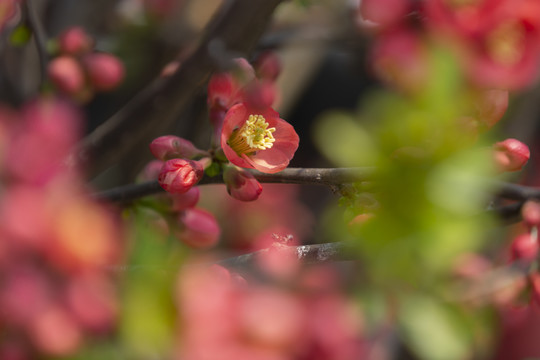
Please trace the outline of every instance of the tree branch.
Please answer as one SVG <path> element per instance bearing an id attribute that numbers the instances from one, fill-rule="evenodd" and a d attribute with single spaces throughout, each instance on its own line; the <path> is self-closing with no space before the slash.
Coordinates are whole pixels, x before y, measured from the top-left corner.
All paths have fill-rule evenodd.
<path id="1" fill-rule="evenodd" d="M 371 168 L 288 168 L 278 173 L 272 174 L 268 174 L 253 170 L 249 170 L 255 177 L 259 181 L 263 183 L 306 184 L 324 185 L 334 187 L 347 183 L 363 181 L 369 178 L 373 171 Z M 146 196 L 162 192 L 164 191 L 156 180 L 143 183 L 126 185 L 94 194 L 94 197 L 101 200 L 124 203 Z M 214 184 L 224 183 L 221 174 L 214 177 L 205 176 L 197 185 Z"/>
<path id="2" fill-rule="evenodd" d="M 137 145 L 150 143 L 153 138 L 171 131 L 178 116 L 203 89 L 212 72 L 216 71 L 225 62 L 229 62 L 231 58 L 223 59 L 222 56 L 238 56 L 249 52 L 253 49 L 269 22 L 273 11 L 282 0 L 230 0 L 225 2 L 210 23 L 198 46 L 189 58 L 184 61 L 175 74 L 165 78 L 158 78 L 103 124 L 82 141 L 73 155 L 75 163 L 83 163 L 87 168 L 90 175 L 95 175 L 120 160 Z"/>
<path id="3" fill-rule="evenodd" d="M 28 19 L 28 23 L 33 33 L 35 41 L 39 59 L 40 69 L 40 83 L 42 86 L 46 78 L 47 70 L 48 59 L 47 44 L 47 37 L 43 26 L 36 10 L 34 0 L 27 0 L 23 2 L 24 9 Z"/>

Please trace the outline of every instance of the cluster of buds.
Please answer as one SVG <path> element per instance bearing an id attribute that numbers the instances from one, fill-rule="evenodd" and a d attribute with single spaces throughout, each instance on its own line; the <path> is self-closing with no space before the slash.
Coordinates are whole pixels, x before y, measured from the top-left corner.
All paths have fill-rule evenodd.
<path id="1" fill-rule="evenodd" d="M 196 207 L 200 193 L 199 188 L 195 186 L 203 177 L 205 167 L 209 164 L 208 153 L 195 147 L 190 141 L 171 135 L 167 135 L 155 139 L 150 145 L 150 149 L 153 155 L 158 159 L 148 164 L 145 170 L 145 177 L 149 179 L 156 178 L 163 189 L 169 193 L 162 199 L 167 203 L 165 217 L 175 236 L 184 243 L 196 248 L 205 248 L 214 246 L 218 242 L 220 235 L 220 229 L 214 216 L 206 210 Z"/>
<path id="2" fill-rule="evenodd" d="M 95 92 L 101 92 L 113 90 L 120 84 L 124 77 L 124 68 L 123 64 L 116 56 L 106 53 L 97 52 L 93 51 L 94 45 L 94 41 L 81 27 L 72 27 L 63 32 L 58 39 L 59 55 L 50 62 L 48 66 L 48 74 L 51 81 L 59 91 L 74 98 L 81 102 L 89 101 Z"/>
<path id="3" fill-rule="evenodd" d="M 0 341 L 0 359 L 27 359 L 70 355 L 79 349 L 89 335 L 102 335 L 114 329 L 118 310 L 118 306 L 114 280 L 106 266 L 118 263 L 122 255 L 119 226 L 113 213 L 92 199 L 84 189 L 83 181 L 76 170 L 65 166 L 65 160 L 80 134 L 80 119 L 77 112 L 66 103 L 53 99 L 42 99 L 28 104 L 19 112 L 4 109 L 0 110 L 0 249 L 0 321 L 3 335 Z"/>

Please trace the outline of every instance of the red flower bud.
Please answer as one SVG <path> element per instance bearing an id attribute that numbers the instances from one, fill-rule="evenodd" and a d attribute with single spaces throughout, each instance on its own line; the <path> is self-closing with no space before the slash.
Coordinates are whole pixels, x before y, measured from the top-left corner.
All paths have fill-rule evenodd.
<path id="1" fill-rule="evenodd" d="M 85 82 L 83 70 L 77 60 L 70 56 L 60 56 L 51 61 L 48 66 L 48 74 L 51 80 L 56 86 L 61 91 L 68 94 L 75 94 L 82 90 Z"/>
<path id="2" fill-rule="evenodd" d="M 275 81 L 281 72 L 282 66 L 281 62 L 279 58 L 276 53 L 271 51 L 267 51 L 260 55 L 255 62 L 254 66 L 258 78 L 271 81 Z"/>
<path id="3" fill-rule="evenodd" d="M 235 167 L 226 167 L 223 176 L 223 178 L 226 185 L 228 193 L 235 199 L 243 201 L 252 201 L 258 198 L 262 191 L 262 186 L 251 173 Z"/>
<path id="4" fill-rule="evenodd" d="M 94 42 L 92 38 L 87 34 L 83 28 L 79 27 L 71 27 L 62 33 L 59 38 L 59 43 L 60 51 L 65 54 L 78 55 L 90 52 L 94 46 Z"/>
<path id="5" fill-rule="evenodd" d="M 530 261 L 534 260 L 537 256 L 539 247 L 538 240 L 529 233 L 518 235 L 513 241 L 511 247 L 512 260 L 523 260 Z"/>
<path id="6" fill-rule="evenodd" d="M 522 217 L 525 222 L 527 226 L 531 227 L 540 225 L 540 203 L 536 201 L 528 200 L 523 206 L 521 210 Z"/>
<path id="7" fill-rule="evenodd" d="M 408 0 L 361 0 L 358 10 L 360 16 L 358 23 L 362 25 L 368 21 L 377 25 L 383 28 L 387 28 L 400 22 L 406 16 L 410 3 Z"/>
<path id="8" fill-rule="evenodd" d="M 204 174 L 203 166 L 199 163 L 200 162 L 182 159 L 172 159 L 165 162 L 158 177 L 158 181 L 162 188 L 171 193 L 185 193 L 201 180 Z"/>
<path id="9" fill-rule="evenodd" d="M 530 150 L 526 145 L 518 140 L 510 138 L 498 143 L 494 144 L 494 152 L 493 154 L 496 166 L 500 172 L 505 172 L 520 171 L 530 158 Z"/>
<path id="10" fill-rule="evenodd" d="M 93 53 L 86 56 L 83 60 L 83 62 L 86 68 L 90 82 L 97 90 L 106 91 L 111 90 L 119 85 L 119 83 L 123 80 L 124 74 L 124 67 L 122 62 L 116 57 L 112 55 L 104 53 Z"/>
<path id="11" fill-rule="evenodd" d="M 181 229 L 175 232 L 176 236 L 185 243 L 193 247 L 200 248 L 206 248 L 214 246 L 218 242 L 220 235 L 220 228 L 214 216 L 210 212 L 197 208 L 192 208 L 186 210 L 180 214 L 179 221 Z"/>
<path id="12" fill-rule="evenodd" d="M 258 109 L 262 109 L 267 108 L 272 106 L 276 97 L 277 91 L 275 86 L 273 82 L 267 81 L 253 81 L 243 89 L 243 95 L 245 103 L 249 104 L 253 108 Z"/>
<path id="13" fill-rule="evenodd" d="M 166 135 L 154 139 L 150 145 L 150 150 L 157 159 L 165 161 L 175 158 L 180 158 L 189 159 L 199 155 L 206 155 L 206 152 L 197 148 L 190 141 L 173 135 Z"/>

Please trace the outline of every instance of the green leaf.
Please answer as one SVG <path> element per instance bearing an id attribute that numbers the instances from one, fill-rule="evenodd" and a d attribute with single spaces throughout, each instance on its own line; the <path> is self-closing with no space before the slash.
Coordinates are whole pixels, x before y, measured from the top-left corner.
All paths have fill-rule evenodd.
<path id="1" fill-rule="evenodd" d="M 350 114 L 335 111 L 328 113 L 321 117 L 315 125 L 314 132 L 314 139 L 316 143 L 327 158 L 339 166 L 358 166 L 358 167 L 374 165 L 377 153 L 376 148 L 371 139 L 371 135 L 357 123 Z"/>
<path id="2" fill-rule="evenodd" d="M 17 46 L 22 46 L 26 44 L 30 41 L 32 34 L 32 33 L 28 27 L 23 25 L 20 25 L 13 30 L 10 36 L 10 41 L 12 45 Z"/>
<path id="3" fill-rule="evenodd" d="M 399 310 L 399 322 L 406 342 L 410 349 L 422 359 L 429 360 L 453 360 L 470 358 L 470 351 L 472 339 L 464 321 L 460 318 L 459 313 L 455 311 L 447 305 L 426 296 L 416 295 L 418 296 L 410 296 L 404 299 Z"/>

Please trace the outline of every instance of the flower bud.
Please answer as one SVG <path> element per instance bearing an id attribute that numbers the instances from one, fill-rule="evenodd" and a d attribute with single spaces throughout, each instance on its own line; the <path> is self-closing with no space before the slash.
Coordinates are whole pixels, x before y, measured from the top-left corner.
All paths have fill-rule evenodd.
<path id="1" fill-rule="evenodd" d="M 225 169 L 223 176 L 229 195 L 238 200 L 245 201 L 252 201 L 258 198 L 262 191 L 262 187 L 252 174 L 247 171 L 231 166 L 230 166 Z"/>
<path id="2" fill-rule="evenodd" d="M 276 98 L 277 92 L 275 85 L 269 81 L 253 81 L 243 89 L 243 93 L 244 101 L 254 108 L 267 108 L 271 106 L 274 102 Z"/>
<path id="3" fill-rule="evenodd" d="M 534 260 L 537 256 L 539 247 L 538 240 L 529 233 L 518 235 L 515 239 L 514 239 L 511 246 L 511 250 L 512 260 L 521 260 L 530 261 Z"/>
<path id="4" fill-rule="evenodd" d="M 207 153 L 196 147 L 188 140 L 172 135 L 166 135 L 157 138 L 152 141 L 150 145 L 150 151 L 157 159 L 165 161 L 175 158 L 180 158 L 189 159 L 199 155 L 204 155 Z"/>
<path id="5" fill-rule="evenodd" d="M 266 51 L 259 56 L 256 61 L 254 65 L 258 78 L 267 80 L 271 81 L 275 81 L 281 72 L 282 66 L 281 62 L 279 58 L 275 52 L 270 51 Z"/>
<path id="6" fill-rule="evenodd" d="M 65 54 L 78 55 L 90 52 L 94 46 L 94 42 L 92 38 L 87 34 L 83 28 L 79 27 L 71 27 L 62 33 L 59 38 L 59 43 L 60 51 Z"/>
<path id="7" fill-rule="evenodd" d="M 358 9 L 360 18 L 358 22 L 361 25 L 367 21 L 375 24 L 383 28 L 387 28 L 398 23 L 406 16 L 409 6 L 409 0 L 362 0 Z"/>
<path id="8" fill-rule="evenodd" d="M 90 82 L 94 86 L 96 90 L 107 91 L 117 87 L 124 77 L 124 67 L 122 62 L 116 57 L 112 55 L 104 53 L 92 53 L 83 58 L 83 62 L 87 71 Z"/>
<path id="9" fill-rule="evenodd" d="M 70 56 L 60 56 L 51 61 L 48 66 L 48 75 L 57 88 L 63 92 L 69 94 L 75 94 L 82 90 L 85 82 L 84 77 L 83 70 L 77 60 Z"/>
<path id="10" fill-rule="evenodd" d="M 498 143 L 494 144 L 494 152 L 493 154 L 496 166 L 500 172 L 505 172 L 520 171 L 530 158 L 530 151 L 528 146 L 518 140 L 510 138 Z"/>
<path id="11" fill-rule="evenodd" d="M 198 187 L 193 187 L 185 193 L 181 194 L 171 194 L 170 196 L 172 201 L 171 210 L 174 211 L 182 211 L 191 208 L 195 207 L 199 200 L 200 196 L 200 191 Z"/>
<path id="12" fill-rule="evenodd" d="M 172 159 L 165 162 L 158 177 L 158 181 L 161 187 L 168 192 L 173 193 L 185 193 L 201 180 L 204 174 L 203 166 L 199 162 L 183 159 Z"/>
<path id="13" fill-rule="evenodd" d="M 218 242 L 220 235 L 220 228 L 213 214 L 205 210 L 197 208 L 190 208 L 182 212 L 179 217 L 180 229 L 174 233 L 180 240 L 189 245 L 196 248 L 206 248 L 214 246 Z"/>
<path id="14" fill-rule="evenodd" d="M 536 226 L 540 226 L 540 203 L 536 201 L 530 200 L 525 202 L 525 203 L 522 207 L 521 212 L 523 219 L 527 226 L 532 227 Z"/>

